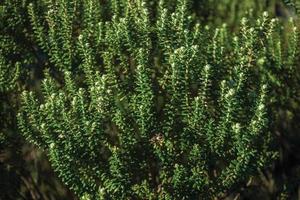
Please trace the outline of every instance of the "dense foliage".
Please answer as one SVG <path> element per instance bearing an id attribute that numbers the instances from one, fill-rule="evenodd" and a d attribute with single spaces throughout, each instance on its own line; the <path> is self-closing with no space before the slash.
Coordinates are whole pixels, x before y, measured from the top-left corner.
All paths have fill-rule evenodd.
<path id="1" fill-rule="evenodd" d="M 26 87 L 22 95 L 18 118 L 18 128 L 27 140 L 46 152 L 53 168 L 65 184 L 82 199 L 205 199 L 222 198 L 241 191 L 248 186 L 257 175 L 268 168 L 279 155 L 276 134 L 281 127 L 282 113 L 295 113 L 299 101 L 298 39 L 299 33 L 293 19 L 285 15 L 283 19 L 270 17 L 267 11 L 263 13 L 266 1 L 255 4 L 251 1 L 239 5 L 237 1 L 207 2 L 183 0 L 173 1 L 131 1 L 123 0 L 101 1 L 97 0 L 57 1 L 44 0 L 39 2 L 29 1 L 17 2 L 13 11 L 4 8 L 14 8 L 8 1 L 0 8 L 3 19 L 0 38 L 0 89 L 7 98 L 17 101 L 11 107 L 1 102 L 7 108 L 12 108 L 13 119 L 4 122 L 14 122 L 15 112 L 19 103 L 19 91 Z M 268 1 L 271 16 L 277 14 L 279 1 Z M 200 13 L 207 7 L 217 5 L 215 13 Z M 17 128 L 13 124 L 3 127 L 6 142 L 9 127 Z M 258 10 L 249 12 L 241 18 L 245 11 L 255 6 Z M 285 121 L 288 125 L 297 122 L 291 118 Z M 40 72 L 45 69 L 44 77 L 40 84 Z M 291 6 L 297 8 L 291 1 L 284 1 Z M 234 12 L 230 15 L 226 12 L 229 7 Z M 25 37 L 17 41 L 15 34 Z M 228 24 L 221 24 L 223 17 Z"/>
<path id="2" fill-rule="evenodd" d="M 56 83 L 48 72 L 43 83 L 43 103 L 38 103 L 33 93 L 24 92 L 22 112 L 19 116 L 20 128 L 28 139 L 49 152 L 50 160 L 62 179 L 80 196 L 87 198 L 121 198 L 180 199 L 220 197 L 246 181 L 259 170 L 268 165 L 274 154 L 269 148 L 271 138 L 268 129 L 267 107 L 268 101 L 267 97 L 268 85 L 272 83 L 272 68 L 284 68 L 289 71 L 293 66 L 296 52 L 297 36 L 296 29 L 292 30 L 288 40 L 288 51 L 283 51 L 278 21 L 269 19 L 266 13 L 255 25 L 248 24 L 247 19 L 243 18 L 240 33 L 236 36 L 229 35 L 226 26 L 212 31 L 209 27 L 201 27 L 189 12 L 189 2 L 181 0 L 173 7 L 161 1 L 156 9 L 151 10 L 147 2 L 134 2 L 112 1 L 111 5 L 100 6 L 98 1 L 80 2 L 62 2 L 46 5 L 45 15 L 41 19 L 31 4 L 29 10 L 34 30 L 41 47 L 47 54 L 52 64 L 64 73 L 64 80 Z M 212 37 L 207 33 L 214 32 Z"/>
<path id="3" fill-rule="evenodd" d="M 68 196 L 61 183 L 54 175 L 53 170 L 51 170 L 48 162 L 46 156 L 29 144 L 22 138 L 17 129 L 16 115 L 20 102 L 19 96 L 22 90 L 26 87 L 32 88 L 38 81 L 44 65 L 42 59 L 43 55 L 36 45 L 34 41 L 27 10 L 28 3 L 35 1 L 4 0 L 0 2 L 0 199 L 6 200 L 27 199 L 66 199 Z"/>

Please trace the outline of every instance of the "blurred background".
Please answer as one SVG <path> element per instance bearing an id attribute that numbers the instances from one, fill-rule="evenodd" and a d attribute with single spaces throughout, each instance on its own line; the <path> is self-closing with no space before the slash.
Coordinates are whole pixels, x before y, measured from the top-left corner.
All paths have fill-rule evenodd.
<path id="1" fill-rule="evenodd" d="M 30 23 L 26 9 L 29 3 L 35 3 L 39 0 L 0 0 L 0 40 L 14 40 L 14 50 L 7 48 L 7 56 L 12 57 L 16 60 L 22 60 L 23 68 L 20 73 L 22 78 L 13 90 L 2 90 L 0 94 L 0 200 L 17 200 L 21 199 L 32 200 L 69 200 L 77 198 L 61 182 L 48 163 L 46 154 L 24 141 L 18 132 L 15 116 L 18 105 L 17 101 L 19 92 L 25 88 L 35 87 L 42 78 L 42 73 L 47 63 L 44 62 L 43 55 L 35 44 L 31 34 Z M 295 78 L 283 77 L 288 87 L 278 87 L 278 93 L 290 97 L 277 100 L 274 116 L 273 132 L 276 138 L 278 150 L 280 154 L 279 159 L 269 168 L 260 172 L 259 176 L 255 177 L 239 195 L 237 199 L 259 199 L 266 200 L 281 199 L 300 199 L 300 88 L 299 84 L 300 62 L 295 71 Z M 281 0 L 193 0 L 193 11 L 202 23 L 217 27 L 225 23 L 234 31 L 239 25 L 241 18 L 245 16 L 254 21 L 257 17 L 261 16 L 263 11 L 268 11 L 271 16 L 279 17 L 283 22 L 288 21 L 289 17 L 297 18 L 297 13 L 295 8 L 286 4 Z M 152 2 L 156 4 L 158 0 Z M 20 38 L 21 34 L 25 38 Z M 5 52 L 5 48 L 1 51 Z"/>

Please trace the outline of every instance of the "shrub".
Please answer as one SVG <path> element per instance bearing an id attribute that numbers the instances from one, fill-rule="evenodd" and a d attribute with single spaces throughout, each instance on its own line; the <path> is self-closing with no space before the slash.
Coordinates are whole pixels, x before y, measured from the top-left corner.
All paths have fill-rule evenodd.
<path id="1" fill-rule="evenodd" d="M 43 1 L 38 9 L 34 3 L 29 6 L 29 12 L 36 39 L 53 67 L 46 72 L 42 85 L 42 94 L 25 91 L 22 96 L 22 107 L 18 116 L 19 128 L 27 139 L 47 152 L 53 167 L 65 183 L 83 199 L 205 199 L 220 198 L 238 190 L 262 169 L 268 167 L 277 154 L 272 146 L 273 137 L 270 131 L 272 118 L 268 116 L 276 91 L 270 87 L 279 82 L 278 74 L 282 69 L 290 75 L 294 68 L 297 52 L 298 33 L 292 20 L 287 32 L 282 33 L 281 24 L 277 19 L 269 19 L 267 12 L 253 24 L 245 18 L 241 20 L 241 27 L 238 33 L 232 33 L 226 25 L 215 29 L 200 24 L 189 8 L 189 0 L 179 0 L 175 3 L 160 1 L 157 5 L 151 1 L 122 1 L 100 2 L 95 0 L 69 1 Z"/>

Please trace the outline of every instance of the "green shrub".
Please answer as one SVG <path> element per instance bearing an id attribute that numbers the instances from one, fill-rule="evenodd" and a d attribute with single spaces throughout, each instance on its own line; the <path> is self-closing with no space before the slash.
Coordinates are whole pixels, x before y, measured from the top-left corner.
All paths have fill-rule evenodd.
<path id="1" fill-rule="evenodd" d="M 29 5 L 29 12 L 36 39 L 53 67 L 46 71 L 42 86 L 42 93 L 24 92 L 22 96 L 22 108 L 18 116 L 20 129 L 26 138 L 47 152 L 53 167 L 65 183 L 83 199 L 205 199 L 220 198 L 237 191 L 262 169 L 268 167 L 277 154 L 272 146 L 273 136 L 270 131 L 272 103 L 277 94 L 276 89 L 285 86 L 280 82 L 280 72 L 284 71 L 291 76 L 294 69 L 297 52 L 298 33 L 292 20 L 284 33 L 280 21 L 268 17 L 267 13 L 252 24 L 243 17 L 239 33 L 231 33 L 226 25 L 215 29 L 201 25 L 196 17 L 190 11 L 189 0 L 178 0 L 176 4 L 162 1 L 156 4 L 151 1 L 123 1 L 115 0 L 105 3 L 94 0 L 70 1 L 59 1 L 42 1 L 40 9 L 34 4 Z"/>

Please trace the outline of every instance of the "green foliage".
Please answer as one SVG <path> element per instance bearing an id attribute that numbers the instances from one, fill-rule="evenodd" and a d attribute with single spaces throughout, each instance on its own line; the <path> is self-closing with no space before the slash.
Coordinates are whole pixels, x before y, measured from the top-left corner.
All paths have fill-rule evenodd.
<path id="1" fill-rule="evenodd" d="M 33 58 L 32 53 L 26 46 L 27 39 L 23 39 L 23 34 L 27 33 L 26 24 L 26 5 L 26 1 L 21 2 L 13 1 L 2 1 L 0 4 L 0 101 L 0 121 L 1 119 L 0 131 L 4 143 L 7 143 L 4 138 L 8 138 L 11 133 L 16 127 L 15 113 L 16 113 L 17 98 L 18 89 L 17 84 L 24 69 L 28 64 L 32 63 Z"/>
<path id="2" fill-rule="evenodd" d="M 27 7 L 30 2 L 36 2 L 33 0 L 2 0 L 0 3 L 0 178 L 0 199 L 63 199 L 67 198 L 65 187 L 56 179 L 51 170 L 48 162 L 41 152 L 33 148 L 33 146 L 26 143 L 17 130 L 16 115 L 20 101 L 20 94 L 23 88 L 27 87 L 31 88 L 38 80 L 37 72 L 43 69 L 42 55 L 37 46 L 33 41 L 30 23 L 27 12 Z"/>
<path id="3" fill-rule="evenodd" d="M 44 0 L 39 4 L 30 4 L 28 9 L 35 37 L 53 67 L 45 73 L 45 78 L 42 83 L 42 95 L 26 91 L 22 95 L 22 107 L 18 116 L 19 128 L 27 139 L 48 153 L 51 164 L 65 183 L 83 199 L 204 199 L 221 198 L 237 190 L 259 171 L 267 167 L 277 154 L 271 147 L 273 137 L 270 131 L 271 118 L 267 116 L 272 106 L 272 101 L 277 93 L 272 87 L 285 87 L 284 82 L 280 82 L 279 71 L 294 71 L 297 52 L 298 33 L 291 19 L 291 30 L 283 33 L 281 23 L 276 19 L 271 19 L 266 13 L 253 23 L 243 17 L 238 34 L 231 33 L 226 25 L 213 29 L 207 26 L 201 26 L 191 11 L 189 0 L 178 0 L 172 6 L 169 1 L 160 1 L 157 5 L 149 1 L 136 1 L 114 0 L 107 2 L 92 0 L 69 1 L 63 0 L 53 2 Z M 63 78 L 56 78 L 58 73 Z"/>
<path id="4" fill-rule="evenodd" d="M 16 80 L 17 80 L 19 76 L 20 66 L 20 59 L 18 59 L 21 55 L 22 48 L 17 43 L 14 39 L 16 39 L 12 35 L 12 31 L 21 31 L 23 30 L 14 29 L 23 23 L 22 15 L 20 12 L 20 10 L 16 11 L 11 10 L 12 8 L 6 0 L 0 4 L 0 21 L 1 19 L 0 28 L 0 69 L 0 93 L 6 92 L 14 88 L 16 84 Z M 15 9 L 20 9 L 20 7 L 16 7 Z"/>

